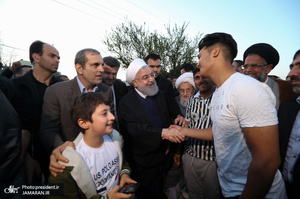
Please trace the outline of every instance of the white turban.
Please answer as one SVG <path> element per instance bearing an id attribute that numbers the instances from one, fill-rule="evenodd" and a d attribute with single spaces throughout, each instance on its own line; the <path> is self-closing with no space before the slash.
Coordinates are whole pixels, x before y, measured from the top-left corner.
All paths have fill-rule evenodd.
<path id="1" fill-rule="evenodd" d="M 179 76 L 175 83 L 175 86 L 177 90 L 178 88 L 179 87 L 181 83 L 187 82 L 191 84 L 194 88 L 196 88 L 195 85 L 194 81 L 193 74 L 192 72 L 187 72 Z"/>
<path id="2" fill-rule="evenodd" d="M 136 59 L 130 63 L 130 64 L 127 70 L 126 77 L 126 81 L 130 84 L 132 84 L 132 80 L 133 80 L 140 69 L 146 66 L 148 66 L 143 59 L 139 58 Z"/>

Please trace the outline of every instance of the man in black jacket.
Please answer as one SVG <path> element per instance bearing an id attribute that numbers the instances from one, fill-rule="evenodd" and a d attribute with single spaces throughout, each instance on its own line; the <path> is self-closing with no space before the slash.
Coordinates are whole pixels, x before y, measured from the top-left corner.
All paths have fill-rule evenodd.
<path id="1" fill-rule="evenodd" d="M 104 73 L 102 73 L 102 81 L 105 85 L 106 84 L 112 88 L 114 107 L 114 113 L 113 113 L 116 119 L 115 120 L 117 128 L 118 131 L 119 129 L 118 113 L 117 108 L 119 103 L 122 97 L 126 95 L 128 93 L 128 89 L 125 83 L 118 79 L 116 79 L 118 71 L 120 67 L 120 63 L 116 58 L 109 56 L 103 58 L 103 65 Z"/>
<path id="2" fill-rule="evenodd" d="M 52 75 L 57 71 L 60 57 L 58 51 L 52 46 L 41 41 L 36 41 L 31 44 L 29 51 L 30 62 L 34 65 L 34 69 L 19 77 L 12 80 L 16 88 L 16 95 L 11 101 L 13 106 L 18 114 L 21 123 L 22 135 L 22 158 L 24 158 L 25 166 L 25 182 L 31 183 L 32 182 L 41 182 L 41 167 L 45 176 L 49 175 L 49 171 L 48 167 L 49 163 L 49 158 L 41 146 L 38 135 L 39 131 L 44 94 L 47 87 L 62 80 L 55 77 Z"/>
<path id="3" fill-rule="evenodd" d="M 22 161 L 20 160 L 21 148 L 21 132 L 20 123 L 17 115 L 15 111 L 3 93 L 1 87 L 0 90 L 0 132 L 1 136 L 0 143 L 0 152 L 1 150 L 0 157 L 0 183 L 23 183 L 22 170 Z M 0 195 L 0 199 L 1 197 L 3 192 Z"/>
<path id="4" fill-rule="evenodd" d="M 285 101 L 281 103 L 278 111 L 279 127 L 279 136 L 280 146 L 281 162 L 280 169 L 282 172 L 283 177 L 285 181 L 286 189 L 289 198 L 299 198 L 300 194 L 300 189 L 299 191 L 300 183 L 300 144 L 299 140 L 300 136 L 300 97 Z M 292 64 L 290 66 L 290 71 L 286 79 L 291 82 L 293 87 L 293 92 L 300 94 L 300 50 L 298 50 L 294 56 Z"/>
<path id="5" fill-rule="evenodd" d="M 152 72 L 155 76 L 155 80 L 158 86 L 159 90 L 160 90 L 164 93 L 167 104 L 167 106 L 169 110 L 170 115 L 172 118 L 176 118 L 174 123 L 177 124 L 181 125 L 184 123 L 184 119 L 182 115 L 181 114 L 180 109 L 177 103 L 176 104 L 173 88 L 172 83 L 164 77 L 160 75 L 161 69 L 161 59 L 159 55 L 155 54 L 149 54 L 145 59 L 145 60 Z"/>
<path id="6" fill-rule="evenodd" d="M 127 82 L 133 85 L 134 87 L 128 94 L 121 99 L 119 106 L 119 111 L 121 130 L 124 140 L 125 157 L 132 169 L 132 173 L 131 177 L 142 185 L 136 193 L 137 198 L 149 199 L 156 198 L 166 198 L 162 189 L 163 177 L 164 173 L 171 165 L 173 161 L 169 151 L 169 142 L 162 139 L 167 138 L 176 141 L 183 140 L 183 137 L 179 138 L 176 136 L 169 138 L 170 131 L 168 128 L 172 123 L 169 114 L 164 95 L 157 87 L 153 74 L 145 62 L 141 59 L 136 59 L 128 67 L 126 76 Z M 180 136 L 178 133 L 176 135 Z"/>

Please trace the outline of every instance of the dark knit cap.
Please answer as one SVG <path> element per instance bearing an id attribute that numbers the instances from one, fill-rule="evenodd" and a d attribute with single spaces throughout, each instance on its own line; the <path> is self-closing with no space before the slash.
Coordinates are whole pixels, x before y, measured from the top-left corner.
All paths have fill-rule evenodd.
<path id="1" fill-rule="evenodd" d="M 260 56 L 266 60 L 267 64 L 272 64 L 273 66 L 273 68 L 278 64 L 279 60 L 279 54 L 277 50 L 272 46 L 268 44 L 264 43 L 260 43 L 250 46 L 244 53 L 244 57 L 243 55 L 244 63 L 246 58 L 249 54 L 256 54 Z"/>

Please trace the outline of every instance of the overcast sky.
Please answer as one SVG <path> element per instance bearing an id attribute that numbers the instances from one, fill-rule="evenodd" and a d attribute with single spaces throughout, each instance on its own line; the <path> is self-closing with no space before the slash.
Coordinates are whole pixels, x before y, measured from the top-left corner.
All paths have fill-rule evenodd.
<path id="1" fill-rule="evenodd" d="M 299 16 L 300 0 L 253 0 L 249 1 L 221 0 L 208 1 L 204 0 L 187 0 L 183 1 L 175 0 L 110 0 L 0 0 L 0 41 L 3 51 L 13 51 L 17 55 L 16 60 L 22 59 L 29 60 L 28 50 L 31 43 L 36 40 L 41 40 L 55 46 L 59 52 L 62 59 L 58 70 L 72 78 L 76 75 L 74 64 L 75 53 L 84 48 L 91 47 L 99 50 L 104 57 L 110 55 L 103 43 L 104 35 L 112 30 L 110 29 L 123 22 L 125 17 L 139 24 L 145 23 L 150 30 L 165 31 L 164 24 L 181 25 L 185 22 L 189 23 L 187 30 L 188 35 L 193 37 L 198 33 L 226 32 L 232 35 L 238 44 L 238 52 L 237 59 L 242 59 L 243 53 L 250 45 L 261 42 L 268 43 L 275 47 L 280 55 L 280 62 L 271 73 L 285 79 L 294 54 L 300 47 L 300 33 Z M 125 73 L 123 69 L 118 74 L 118 78 L 125 79 Z"/>

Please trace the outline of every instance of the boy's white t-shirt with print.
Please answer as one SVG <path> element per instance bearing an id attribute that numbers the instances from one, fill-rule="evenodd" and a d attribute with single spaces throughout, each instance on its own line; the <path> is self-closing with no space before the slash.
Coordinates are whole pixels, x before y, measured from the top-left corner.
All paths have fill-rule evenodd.
<path id="1" fill-rule="evenodd" d="M 223 194 L 226 197 L 233 197 L 241 194 L 247 181 L 248 168 L 252 159 L 252 153 L 247 144 L 242 128 L 253 127 L 260 127 L 276 125 L 278 123 L 277 114 L 275 107 L 276 101 L 275 97 L 269 86 L 254 79 L 254 78 L 238 73 L 231 75 L 214 93 L 210 108 L 211 118 L 213 122 L 213 128 L 212 128 L 214 140 L 219 179 Z M 274 180 L 269 192 L 265 198 L 285 198 L 285 192 L 284 183 L 281 174 L 278 170 L 274 178 Z"/>
<path id="2" fill-rule="evenodd" d="M 87 145 L 82 138 L 76 147 L 76 151 L 82 156 L 89 169 L 91 175 L 96 185 L 97 193 L 101 195 L 105 195 L 109 193 L 114 187 L 118 185 L 119 179 L 118 170 L 119 172 L 119 158 L 114 144 L 109 135 L 103 136 L 104 142 L 102 147 L 98 148 L 93 148 Z"/>

